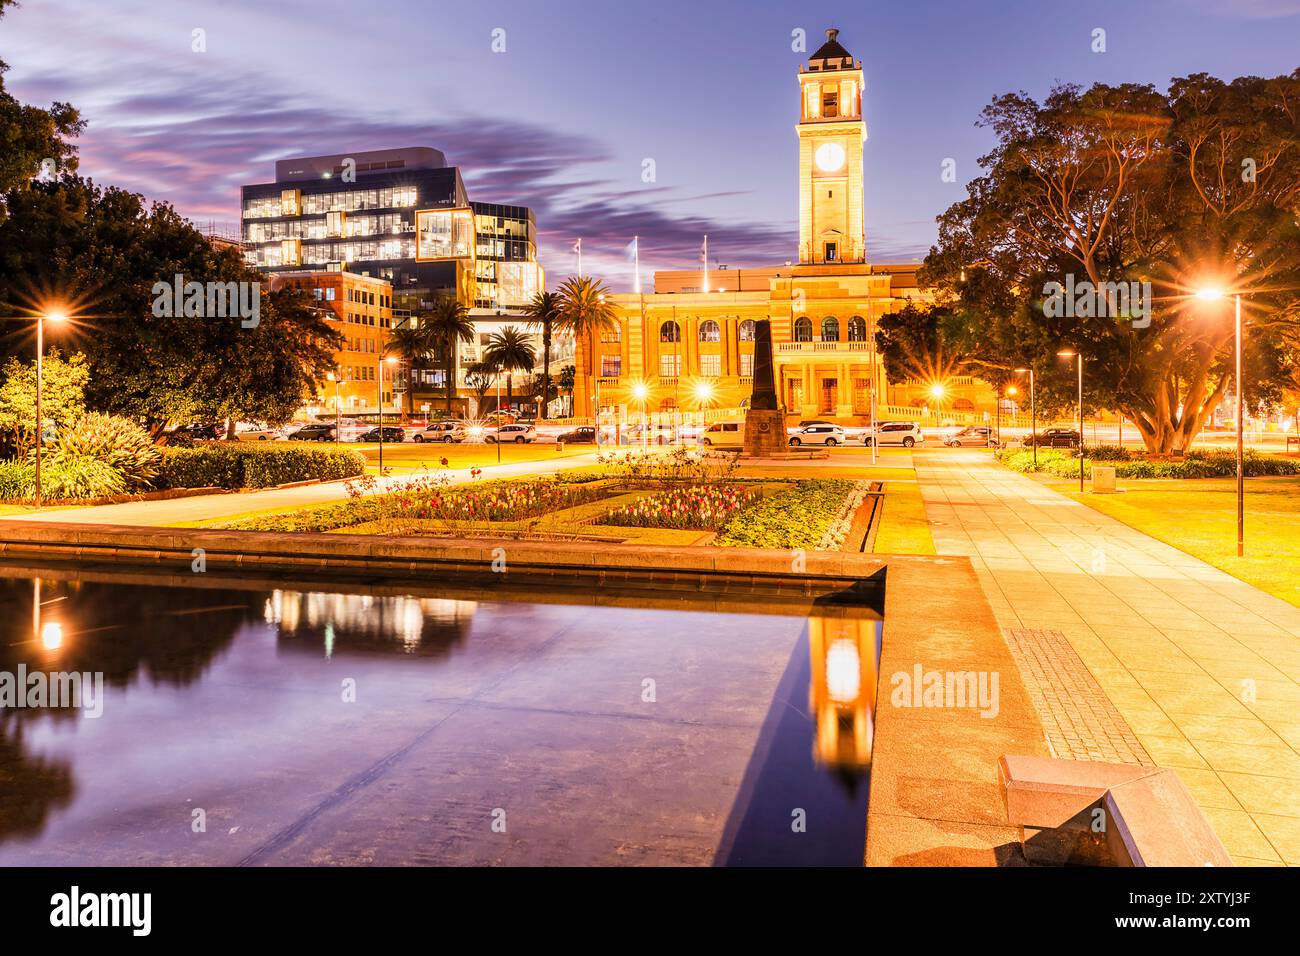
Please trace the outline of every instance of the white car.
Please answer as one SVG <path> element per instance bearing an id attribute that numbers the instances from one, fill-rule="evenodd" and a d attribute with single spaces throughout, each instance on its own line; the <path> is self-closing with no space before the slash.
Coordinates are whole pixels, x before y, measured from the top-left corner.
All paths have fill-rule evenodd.
<path id="1" fill-rule="evenodd" d="M 425 428 L 415 431 L 413 435 L 413 441 L 417 443 L 430 442 L 454 443 L 464 441 L 467 436 L 465 423 L 458 420 L 444 420 L 429 423 Z"/>
<path id="2" fill-rule="evenodd" d="M 483 437 L 489 443 L 501 442 L 528 443 L 535 441 L 537 437 L 535 426 L 526 424 L 505 424 L 496 429 L 488 430 Z"/>
<path id="3" fill-rule="evenodd" d="M 699 444 L 705 446 L 743 446 L 745 436 L 745 424 L 741 422 L 716 422 L 709 425 L 698 438 Z"/>
<path id="4" fill-rule="evenodd" d="M 869 427 L 863 435 L 863 443 L 868 446 L 875 440 L 880 446 L 891 445 L 899 445 L 910 448 L 923 443 L 924 439 L 919 423 L 913 422 L 883 422 L 876 426 L 873 432 Z"/>
<path id="5" fill-rule="evenodd" d="M 846 438 L 844 430 L 841 426 L 830 424 L 815 424 L 806 426 L 789 437 L 788 442 L 790 446 L 795 447 L 802 445 L 823 445 L 829 447 L 845 444 Z"/>
<path id="6" fill-rule="evenodd" d="M 272 427 L 259 423 L 239 423 L 236 427 L 235 438 L 239 441 L 267 441 L 284 440 L 287 434 L 283 427 Z"/>

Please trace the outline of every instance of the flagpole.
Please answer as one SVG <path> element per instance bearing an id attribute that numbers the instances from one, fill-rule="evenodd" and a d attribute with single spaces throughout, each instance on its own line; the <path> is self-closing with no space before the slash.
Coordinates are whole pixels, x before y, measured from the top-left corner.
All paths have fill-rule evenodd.
<path id="1" fill-rule="evenodd" d="M 708 253 L 707 234 L 705 234 L 703 244 L 703 291 L 707 294 L 709 291 L 708 260 Z"/>
<path id="2" fill-rule="evenodd" d="M 577 241 L 576 245 L 577 259 L 577 265 L 578 275 L 581 279 L 583 275 L 582 262 L 582 240 L 580 236 Z"/>
<path id="3" fill-rule="evenodd" d="M 642 291 L 641 286 L 641 282 L 639 268 L 639 237 L 634 235 L 634 256 L 635 278 L 635 290 L 636 294 L 640 295 Z"/>

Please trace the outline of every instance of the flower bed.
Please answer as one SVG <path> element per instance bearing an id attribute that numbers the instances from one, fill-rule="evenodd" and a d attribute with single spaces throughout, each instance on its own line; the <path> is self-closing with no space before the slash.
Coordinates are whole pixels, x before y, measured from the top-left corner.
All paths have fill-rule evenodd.
<path id="1" fill-rule="evenodd" d="M 841 550 L 853 528 L 858 511 L 871 488 L 871 483 L 867 481 L 857 481 L 817 546 L 817 550 Z"/>
<path id="2" fill-rule="evenodd" d="M 724 526 L 712 543 L 720 546 L 818 550 L 854 488 L 855 481 L 840 479 L 801 480 L 790 490 L 764 498 L 738 514 Z"/>
<path id="3" fill-rule="evenodd" d="M 597 500 L 609 493 L 604 488 L 558 482 L 550 478 L 450 488 L 436 482 L 418 481 L 403 489 L 386 494 L 354 498 L 345 503 L 307 511 L 247 519 L 223 525 L 230 529 L 293 532 L 325 532 L 386 519 L 498 522 L 519 521 Z"/>
<path id="4" fill-rule="evenodd" d="M 697 485 L 690 487 L 670 490 L 646 496 L 632 503 L 611 511 L 597 523 L 608 525 L 647 528 L 694 530 L 718 530 L 760 497 L 757 491 L 730 485 Z"/>
<path id="5" fill-rule="evenodd" d="M 1155 460 L 1142 457 L 1096 459 L 1116 468 L 1116 477 L 1130 479 L 1190 479 L 1230 477 L 1236 475 L 1236 460 L 1234 452 L 1191 450 L 1179 459 Z M 1031 450 L 1017 451 L 1000 455 L 1001 462 L 1009 468 L 1022 473 L 1042 472 L 1063 478 L 1078 478 L 1080 460 L 1074 455 L 1054 450 L 1039 449 L 1036 468 Z M 1281 458 L 1246 450 L 1243 461 L 1245 477 L 1263 477 L 1300 475 L 1300 460 Z M 1091 472 L 1091 463 L 1085 459 L 1084 472 L 1086 478 Z"/>

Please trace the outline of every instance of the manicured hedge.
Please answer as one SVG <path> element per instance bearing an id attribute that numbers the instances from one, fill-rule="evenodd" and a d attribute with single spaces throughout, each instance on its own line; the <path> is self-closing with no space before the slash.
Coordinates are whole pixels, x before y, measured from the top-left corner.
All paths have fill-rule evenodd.
<path id="1" fill-rule="evenodd" d="M 1129 479 L 1192 479 L 1233 477 L 1236 473 L 1235 452 L 1191 450 L 1181 458 L 1164 460 L 1151 460 L 1130 455 L 1129 459 L 1097 458 L 1115 467 L 1117 477 Z M 1058 451 L 1039 449 L 1036 470 L 1031 451 L 1018 451 L 1001 455 L 1002 463 L 1013 470 L 1024 473 L 1041 472 L 1064 478 L 1076 478 L 1079 473 L 1078 457 Z M 1300 460 L 1265 455 L 1253 450 L 1246 450 L 1243 461 L 1243 470 L 1246 477 L 1300 476 Z M 1085 461 L 1084 475 L 1090 477 L 1092 463 Z"/>
<path id="2" fill-rule="evenodd" d="M 815 550 L 836 518 L 847 497 L 854 489 L 854 481 L 839 479 L 801 480 L 790 490 L 766 497 L 753 506 L 742 511 L 726 525 L 712 543 L 721 546 Z"/>
<path id="3" fill-rule="evenodd" d="M 173 488 L 218 487 L 233 489 L 267 487 L 306 480 L 333 480 L 360 476 L 364 471 L 364 458 L 359 452 L 343 449 L 294 446 L 265 446 L 246 443 L 215 442 L 192 448 L 166 448 L 159 481 L 160 486 Z"/>

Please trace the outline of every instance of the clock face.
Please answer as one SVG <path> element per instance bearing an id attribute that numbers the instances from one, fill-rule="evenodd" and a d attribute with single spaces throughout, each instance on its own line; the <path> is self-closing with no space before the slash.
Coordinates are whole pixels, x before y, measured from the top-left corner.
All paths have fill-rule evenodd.
<path id="1" fill-rule="evenodd" d="M 822 172 L 836 172 L 843 167 L 845 159 L 845 150 L 839 143 L 827 142 L 817 148 L 815 154 L 815 163 Z"/>

